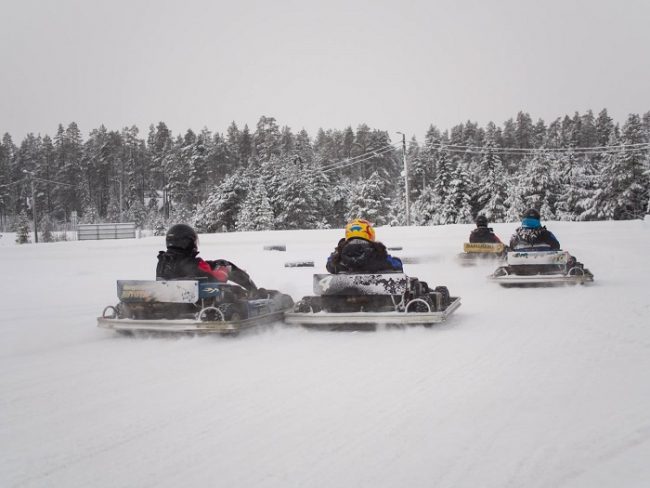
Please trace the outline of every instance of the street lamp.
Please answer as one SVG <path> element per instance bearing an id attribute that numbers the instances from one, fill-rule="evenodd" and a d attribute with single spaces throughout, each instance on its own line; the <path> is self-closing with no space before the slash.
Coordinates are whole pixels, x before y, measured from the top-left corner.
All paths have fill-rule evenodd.
<path id="1" fill-rule="evenodd" d="M 401 132 L 396 133 L 402 135 L 402 154 L 404 171 L 405 187 L 405 206 L 406 222 L 406 226 L 410 226 L 410 206 L 409 189 L 408 168 L 406 154 L 406 141 L 405 134 Z"/>

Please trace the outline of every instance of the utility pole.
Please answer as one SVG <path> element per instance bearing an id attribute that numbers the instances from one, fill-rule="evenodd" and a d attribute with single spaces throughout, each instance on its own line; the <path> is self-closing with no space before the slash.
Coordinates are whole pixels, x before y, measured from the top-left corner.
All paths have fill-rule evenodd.
<path id="1" fill-rule="evenodd" d="M 402 135 L 402 154 L 404 171 L 405 187 L 405 206 L 406 226 L 410 226 L 410 209 L 409 186 L 408 169 L 406 153 L 406 141 L 405 134 L 401 132 L 396 132 Z"/>

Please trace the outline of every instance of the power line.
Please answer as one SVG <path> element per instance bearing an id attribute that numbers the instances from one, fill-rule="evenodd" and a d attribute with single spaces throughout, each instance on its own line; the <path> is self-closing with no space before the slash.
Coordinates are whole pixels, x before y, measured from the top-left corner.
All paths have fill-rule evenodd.
<path id="1" fill-rule="evenodd" d="M 62 182 L 58 181 L 41 178 L 32 175 L 30 178 L 31 179 L 42 182 L 49 183 L 66 186 L 73 188 L 79 189 L 83 189 L 83 187 Z M 15 181 L 11 183 L 5 184 L 0 185 L 0 187 L 8 187 L 19 184 L 24 183 L 28 179 L 23 177 L 23 179 Z"/>
<path id="2" fill-rule="evenodd" d="M 566 148 L 524 148 L 502 147 L 495 147 L 495 149 L 507 150 L 528 151 L 572 151 L 595 150 L 609 150 L 622 147 L 627 147 L 650 146 L 650 143 L 644 142 L 645 143 L 640 143 L 621 145 L 595 146 L 570 147 Z M 457 148 L 478 148 L 480 147 L 485 148 L 488 146 L 479 146 L 461 145 L 441 143 L 432 143 L 427 146 L 441 146 Z"/>
<path id="3" fill-rule="evenodd" d="M 517 153 L 494 150 L 490 151 L 494 154 L 513 156 L 517 155 L 522 156 L 545 154 L 560 156 L 571 154 L 578 156 L 582 156 L 604 154 L 629 153 L 641 153 L 650 150 L 650 147 L 646 148 L 636 148 L 618 151 L 594 152 L 577 152 L 577 153 L 568 151 L 564 152 L 547 152 L 543 150 L 538 150 L 534 151 Z M 436 150 L 444 151 L 449 153 L 458 154 L 466 154 L 483 155 L 487 151 L 478 149 L 476 150 L 467 149 L 462 150 L 456 149 L 449 149 L 445 147 L 440 148 L 436 148 Z"/>
<path id="4" fill-rule="evenodd" d="M 604 153 L 613 154 L 620 152 L 644 152 L 650 150 L 650 143 L 642 143 L 612 146 L 577 147 L 565 148 L 543 148 L 535 149 L 531 148 L 485 147 L 436 143 L 438 144 L 429 144 L 422 147 L 457 154 L 474 154 L 481 155 L 488 151 L 503 155 L 527 155 L 546 154 L 564 155 L 568 154 L 581 155 L 600 154 Z M 315 169 L 324 173 L 347 168 L 367 161 L 396 149 L 401 143 L 397 142 L 364 153 L 353 158 L 349 158 Z"/>
<path id="5" fill-rule="evenodd" d="M 321 171 L 325 173 L 340 169 L 342 169 L 362 163 L 373 159 L 379 156 L 381 156 L 390 152 L 389 150 L 385 150 L 380 152 L 375 152 L 362 159 L 354 161 L 343 161 L 339 164 L 338 164 Z"/>
<path id="6" fill-rule="evenodd" d="M 366 161 L 375 157 L 383 155 L 396 149 L 396 142 L 364 153 L 353 158 L 347 158 L 325 166 L 318 168 L 320 170 L 326 172 L 336 169 L 349 166 Z"/>
<path id="7" fill-rule="evenodd" d="M 35 177 L 32 178 L 36 181 L 66 186 L 73 188 L 79 189 L 83 189 L 83 187 L 66 183 L 53 180 L 45 179 L 33 176 Z"/>
<path id="8" fill-rule="evenodd" d="M 372 157 L 372 155 L 384 153 L 389 149 L 395 149 L 395 143 L 392 143 L 366 152 L 351 158 L 347 158 L 327 165 L 322 166 L 318 168 L 324 171 L 332 169 L 341 165 L 349 162 L 353 162 L 359 159 L 363 159 L 365 160 L 368 156 Z"/>
<path id="9" fill-rule="evenodd" d="M 505 155 L 529 155 L 546 154 L 563 155 L 572 154 L 576 155 L 609 154 L 615 154 L 621 152 L 634 153 L 650 151 L 650 143 L 642 143 L 612 146 L 575 147 L 565 148 L 522 148 L 474 146 L 438 143 L 422 146 L 423 149 L 433 149 L 456 154 L 472 154 L 481 155 L 489 151 L 496 154 Z M 395 149 L 402 143 L 392 143 L 377 149 L 364 153 L 353 158 L 349 158 L 315 169 L 324 173 L 347 168 L 367 161 Z"/>
<path id="10" fill-rule="evenodd" d="M 582 155 L 624 152 L 641 152 L 650 150 L 650 143 L 643 143 L 623 145 L 609 146 L 580 147 L 560 148 L 520 148 L 500 147 L 476 146 L 458 145 L 438 143 L 424 145 L 423 148 L 434 149 L 454 153 L 483 154 L 488 151 L 498 154 L 513 155 L 518 155 L 541 154 L 546 153 L 563 155 L 568 154 Z"/>
<path id="11" fill-rule="evenodd" d="M 16 181 L 11 183 L 5 184 L 0 185 L 0 187 L 8 187 L 19 184 L 25 181 L 26 179 L 24 178 L 20 180 L 18 180 Z"/>
<path id="12" fill-rule="evenodd" d="M 387 148 L 381 151 L 374 151 L 371 153 L 365 153 L 368 155 L 362 159 L 359 159 L 354 161 L 348 160 L 344 160 L 327 168 L 321 171 L 324 173 L 353 166 L 367 161 L 379 156 L 384 155 L 390 152 L 396 148 L 391 147 Z"/>

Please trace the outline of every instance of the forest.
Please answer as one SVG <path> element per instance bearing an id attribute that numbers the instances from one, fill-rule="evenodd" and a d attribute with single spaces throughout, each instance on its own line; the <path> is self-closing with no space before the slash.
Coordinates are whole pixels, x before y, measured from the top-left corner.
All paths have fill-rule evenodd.
<path id="1" fill-rule="evenodd" d="M 188 222 L 203 232 L 342 227 L 349 218 L 365 217 L 377 225 L 405 225 L 406 219 L 404 155 L 408 169 L 410 224 L 424 225 L 470 223 L 480 213 L 493 222 L 517 221 L 525 208 L 538 208 L 544 220 L 614 220 L 643 218 L 650 210 L 650 112 L 629 115 L 623 123 L 615 122 L 604 108 L 596 116 L 592 111 L 559 117 L 548 124 L 522 111 L 499 126 L 491 122 L 482 128 L 471 120 L 443 131 L 431 124 L 422 142 L 413 137 L 403 145 L 401 137 L 363 124 L 353 128 L 318 130 L 313 138 L 303 129 L 295 133 L 272 117 L 261 116 L 254 129 L 232 123 L 224 133 L 207 130 L 174 135 L 163 121 L 150 126 L 145 138 L 135 126 L 117 131 L 101 126 L 90 131 L 85 139 L 76 122 L 58 126 L 55 136 L 27 134 L 18 145 L 7 132 L 0 143 L 0 223 L 4 231 L 31 217 L 35 199 L 40 230 L 68 228 L 75 223 L 134 222 L 141 228 L 160 230 L 175 222 Z"/>

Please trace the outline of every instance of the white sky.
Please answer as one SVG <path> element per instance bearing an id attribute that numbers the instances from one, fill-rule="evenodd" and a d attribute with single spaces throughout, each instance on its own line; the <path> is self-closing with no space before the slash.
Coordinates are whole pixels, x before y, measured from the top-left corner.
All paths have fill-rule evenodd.
<path id="1" fill-rule="evenodd" d="M 104 123 L 111 130 L 136 124 L 145 136 L 149 125 L 164 120 L 175 133 L 204 127 L 224 133 L 231 121 L 253 128 L 261 115 L 272 116 L 295 131 L 305 127 L 313 138 L 319 127 L 341 129 L 363 123 L 392 132 L 403 131 L 421 139 L 430 123 L 444 129 L 470 119 L 483 125 L 491 120 L 498 124 L 522 110 L 546 121 L 578 111 L 607 109 L 621 123 L 630 112 L 643 113 L 650 109 L 650 4 L 647 0 L 591 1 L 563 0 L 532 1 L 350 0 L 175 1 L 113 0 L 0 0 L 0 133 L 9 132 L 17 143 L 28 132 L 54 135 L 58 123 L 77 122 L 84 133 Z"/>

